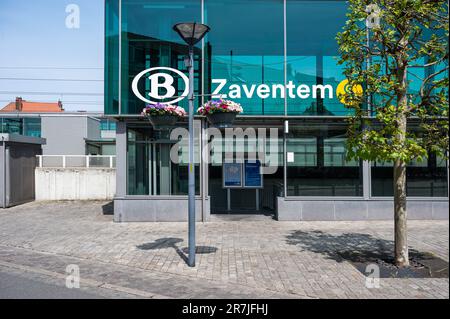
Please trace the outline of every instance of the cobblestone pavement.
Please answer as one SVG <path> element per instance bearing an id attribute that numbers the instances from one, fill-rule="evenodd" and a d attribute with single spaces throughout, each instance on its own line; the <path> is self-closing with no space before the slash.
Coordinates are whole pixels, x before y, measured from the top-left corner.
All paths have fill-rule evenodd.
<path id="1" fill-rule="evenodd" d="M 393 222 L 388 221 L 354 222 L 279 222 L 263 217 L 256 220 L 230 221 L 216 218 L 211 222 L 197 224 L 198 265 L 194 268 L 187 267 L 183 259 L 186 246 L 187 223 L 112 223 L 112 216 L 104 213 L 111 210 L 105 202 L 35 202 L 0 211 L 0 267 L 44 274 L 55 278 L 64 275 L 66 264 L 76 264 L 80 266 L 82 282 L 107 289 L 125 292 L 138 297 L 157 298 L 363 298 L 449 298 L 449 279 L 381 279 L 379 289 L 368 289 L 365 284 L 366 278 L 349 263 L 337 257 L 337 252 L 349 251 L 354 252 L 372 251 L 380 248 L 393 249 Z M 422 252 L 430 252 L 448 261 L 449 255 L 449 221 L 409 221 L 409 243 L 412 249 Z"/>

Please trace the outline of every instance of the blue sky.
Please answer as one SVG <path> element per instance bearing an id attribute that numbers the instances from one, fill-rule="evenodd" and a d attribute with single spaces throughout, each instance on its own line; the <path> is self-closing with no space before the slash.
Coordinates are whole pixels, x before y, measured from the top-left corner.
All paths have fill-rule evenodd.
<path id="1" fill-rule="evenodd" d="M 66 110 L 73 111 L 79 110 L 96 111 L 103 110 L 104 1 L 98 0 L 0 0 L 0 108 L 10 101 L 14 101 L 16 96 L 32 101 L 53 101 L 62 100 Z M 66 7 L 70 4 L 76 4 L 80 9 L 80 29 L 70 29 L 66 27 Z M 75 79 L 84 81 L 55 81 L 55 79 Z"/>

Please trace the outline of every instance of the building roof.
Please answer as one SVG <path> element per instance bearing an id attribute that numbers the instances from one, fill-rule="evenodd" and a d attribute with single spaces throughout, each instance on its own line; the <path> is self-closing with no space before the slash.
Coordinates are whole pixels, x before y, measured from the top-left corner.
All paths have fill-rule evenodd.
<path id="1" fill-rule="evenodd" d="M 0 142 L 11 142 L 31 144 L 38 144 L 45 145 L 46 143 L 46 139 L 44 138 L 38 137 L 26 136 L 18 134 L 0 133 Z"/>
<path id="2" fill-rule="evenodd" d="M 63 112 L 64 110 L 61 102 L 52 103 L 32 102 L 27 101 L 20 98 L 16 98 L 16 101 L 8 104 L 0 110 L 0 112 L 11 112 L 34 113 L 56 113 Z"/>

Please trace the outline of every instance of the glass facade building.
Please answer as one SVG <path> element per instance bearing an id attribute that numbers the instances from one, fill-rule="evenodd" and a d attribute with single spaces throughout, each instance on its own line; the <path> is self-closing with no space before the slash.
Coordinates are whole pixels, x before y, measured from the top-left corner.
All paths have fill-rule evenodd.
<path id="1" fill-rule="evenodd" d="M 188 74 L 183 60 L 189 49 L 171 27 L 180 22 L 200 22 L 210 26 L 211 31 L 194 49 L 196 108 L 218 92 L 241 104 L 245 110 L 235 123 L 236 128 L 275 129 L 277 133 L 268 137 L 262 148 L 267 152 L 272 138 L 276 144 L 277 169 L 263 176 L 263 185 L 259 188 L 224 188 L 223 154 L 217 152 L 207 164 L 201 154 L 211 140 L 206 119 L 197 116 L 196 149 L 197 211 L 204 220 L 213 213 L 273 213 L 280 219 L 339 219 L 339 207 L 359 207 L 363 213 L 357 219 L 377 218 L 377 210 L 387 209 L 392 192 L 392 165 L 388 163 L 371 163 L 360 161 L 348 161 L 345 156 L 346 118 L 350 111 L 336 98 L 336 88 L 345 79 L 342 68 L 338 63 L 338 48 L 335 37 L 345 24 L 347 5 L 345 1 L 263 0 L 246 1 L 242 0 L 106 0 L 105 53 L 105 114 L 117 119 L 117 220 L 177 220 L 176 206 L 186 204 L 188 167 L 186 146 L 180 149 L 181 160 L 175 164 L 170 159 L 170 151 L 174 143 L 167 132 L 154 131 L 149 123 L 139 114 L 146 104 L 132 91 L 132 82 L 140 72 L 155 67 L 168 67 Z M 408 197 L 421 205 L 431 205 L 433 209 L 448 204 L 448 162 L 431 156 L 425 163 L 410 163 L 408 170 Z M 185 88 L 182 77 L 173 73 L 175 96 L 181 96 Z M 151 93 L 151 80 L 146 78 L 138 83 L 138 89 L 144 97 Z M 311 207 L 324 208 L 333 210 L 332 215 L 314 217 Z M 249 159 L 252 152 L 248 138 L 241 150 Z M 177 104 L 187 109 L 187 98 Z M 188 127 L 184 119 L 176 126 Z M 254 145 L 261 146 L 259 139 Z"/>

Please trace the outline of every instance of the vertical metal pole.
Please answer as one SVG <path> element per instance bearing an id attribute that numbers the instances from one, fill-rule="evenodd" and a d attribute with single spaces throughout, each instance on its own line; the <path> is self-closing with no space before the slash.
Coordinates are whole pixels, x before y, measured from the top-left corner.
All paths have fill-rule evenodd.
<path id="1" fill-rule="evenodd" d="M 2 148 L 1 146 L 2 153 L 1 155 L 2 159 L 0 162 L 2 162 L 3 165 L 2 166 L 0 169 L 2 170 L 2 181 L 0 181 L 2 184 L 2 208 L 5 209 L 6 207 L 6 181 L 6 142 L 4 137 L 2 135 Z"/>
<path id="2" fill-rule="evenodd" d="M 194 122 L 193 124 L 194 116 L 194 67 L 193 46 L 189 46 L 189 57 L 190 61 L 189 72 L 189 125 L 189 163 L 188 184 L 189 188 L 188 195 L 188 223 L 189 233 L 188 246 L 189 251 L 188 260 L 188 266 L 193 267 L 195 266 L 195 252 L 196 248 L 195 241 L 195 224 L 196 220 L 195 207 L 195 175 L 194 152 Z"/>
<path id="3" fill-rule="evenodd" d="M 370 29 L 368 25 L 366 28 L 366 44 L 368 49 L 368 53 L 366 59 L 366 70 L 368 71 L 371 65 L 371 61 L 370 42 Z M 372 108 L 371 97 L 368 93 L 366 98 L 367 108 L 367 114 L 368 116 L 372 116 Z M 366 87 L 367 85 L 367 78 L 366 80 Z M 368 88 L 367 86 L 366 91 Z"/>
<path id="4" fill-rule="evenodd" d="M 119 116 L 122 112 L 122 0 L 119 0 L 119 31 L 119 42 L 118 63 L 118 110 Z"/>

